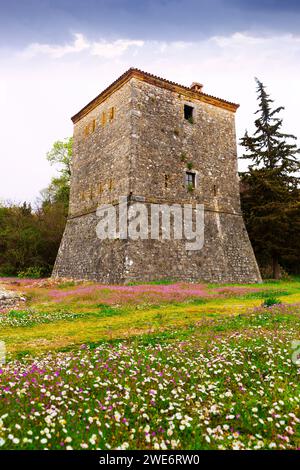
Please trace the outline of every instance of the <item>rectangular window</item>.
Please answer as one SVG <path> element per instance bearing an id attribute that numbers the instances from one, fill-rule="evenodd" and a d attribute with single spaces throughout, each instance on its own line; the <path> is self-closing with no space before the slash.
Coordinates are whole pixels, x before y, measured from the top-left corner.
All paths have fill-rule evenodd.
<path id="1" fill-rule="evenodd" d="M 109 111 L 109 117 L 110 121 L 114 119 L 115 115 L 115 108 L 113 107 L 111 107 Z"/>
<path id="2" fill-rule="evenodd" d="M 167 190 L 168 186 L 169 178 L 167 174 L 165 174 L 165 187 Z"/>
<path id="3" fill-rule="evenodd" d="M 184 118 L 189 121 L 192 122 L 193 122 L 193 113 L 194 109 L 193 107 L 188 105 L 184 105 Z"/>
<path id="4" fill-rule="evenodd" d="M 195 187 L 195 174 L 196 173 L 187 171 L 185 175 L 185 181 L 186 187 L 190 189 L 194 189 Z"/>
<path id="5" fill-rule="evenodd" d="M 105 126 L 106 122 L 106 114 L 103 110 L 101 117 L 101 125 L 104 126 Z"/>

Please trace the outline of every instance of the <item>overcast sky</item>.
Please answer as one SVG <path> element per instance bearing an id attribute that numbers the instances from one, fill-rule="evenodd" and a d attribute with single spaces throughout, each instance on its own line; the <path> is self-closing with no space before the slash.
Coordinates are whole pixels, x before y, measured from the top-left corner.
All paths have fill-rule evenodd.
<path id="1" fill-rule="evenodd" d="M 256 76 L 266 84 L 275 104 L 286 106 L 283 114 L 286 131 L 300 137 L 298 110 L 300 103 L 300 1 L 254 0 L 250 1 L 234 0 L 79 0 L 0 0 L 0 139 L 0 199 L 17 201 L 36 200 L 40 190 L 46 187 L 55 171 L 44 158 L 54 141 L 72 135 L 71 117 L 127 69 L 133 66 L 188 86 L 194 81 L 203 83 L 205 92 L 239 103 L 241 106 L 237 113 L 237 135 L 241 138 L 246 127 L 251 131 L 256 102 L 254 77 Z"/>

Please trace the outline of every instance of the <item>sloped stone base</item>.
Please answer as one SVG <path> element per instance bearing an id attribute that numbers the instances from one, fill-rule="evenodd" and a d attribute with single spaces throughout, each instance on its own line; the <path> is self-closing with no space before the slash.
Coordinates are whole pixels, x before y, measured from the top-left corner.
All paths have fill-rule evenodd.
<path id="1" fill-rule="evenodd" d="M 110 240 L 99 240 L 96 235 L 96 226 L 99 220 L 94 213 L 82 216 L 68 220 L 53 272 L 53 277 L 65 277 L 77 279 L 88 279 L 105 283 L 125 283 L 131 281 L 148 281 L 158 279 L 168 279 L 186 281 L 202 281 L 224 283 L 250 283 L 261 282 L 261 277 L 242 217 L 238 215 L 205 211 L 205 237 L 203 249 L 196 251 L 186 251 L 186 240 Z"/>

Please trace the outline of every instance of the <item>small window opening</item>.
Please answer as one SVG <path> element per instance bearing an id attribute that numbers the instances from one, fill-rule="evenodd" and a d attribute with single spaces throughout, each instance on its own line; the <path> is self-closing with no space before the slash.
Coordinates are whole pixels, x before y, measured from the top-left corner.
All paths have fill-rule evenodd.
<path id="1" fill-rule="evenodd" d="M 169 176 L 165 174 L 164 176 L 165 178 L 165 188 L 169 188 L 168 187 Z"/>
<path id="2" fill-rule="evenodd" d="M 184 118 L 189 121 L 192 122 L 193 120 L 193 113 L 194 109 L 193 107 L 188 105 L 184 105 Z"/>
<path id="3" fill-rule="evenodd" d="M 109 111 L 109 120 L 112 121 L 114 119 L 115 115 L 115 108 L 113 107 L 111 107 Z"/>
<path id="4" fill-rule="evenodd" d="M 217 195 L 217 188 L 216 184 L 213 185 L 213 189 L 214 197 L 218 196 Z"/>
<path id="5" fill-rule="evenodd" d="M 190 189 L 194 189 L 195 187 L 195 174 L 196 173 L 187 171 L 185 175 L 185 183 L 187 188 Z"/>

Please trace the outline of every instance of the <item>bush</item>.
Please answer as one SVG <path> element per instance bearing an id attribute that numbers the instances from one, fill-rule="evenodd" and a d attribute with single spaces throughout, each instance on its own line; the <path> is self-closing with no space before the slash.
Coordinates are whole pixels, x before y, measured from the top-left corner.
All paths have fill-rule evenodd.
<path id="1" fill-rule="evenodd" d="M 30 278 L 37 279 L 43 277 L 43 268 L 39 267 L 36 267 L 32 266 L 34 267 L 29 267 L 27 268 L 23 271 L 18 272 L 18 277 L 21 278 Z"/>
<path id="2" fill-rule="evenodd" d="M 265 299 L 262 305 L 264 307 L 270 307 L 274 305 L 280 305 L 281 303 L 281 301 L 277 298 L 273 296 L 270 296 Z"/>

